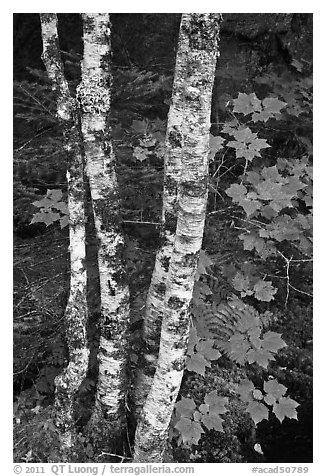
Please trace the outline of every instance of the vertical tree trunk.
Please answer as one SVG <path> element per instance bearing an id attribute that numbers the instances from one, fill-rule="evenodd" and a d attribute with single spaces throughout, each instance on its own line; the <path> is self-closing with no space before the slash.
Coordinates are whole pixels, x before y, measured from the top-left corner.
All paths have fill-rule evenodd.
<path id="1" fill-rule="evenodd" d="M 120 222 L 118 185 L 115 170 L 115 162 L 108 121 L 110 111 L 111 77 L 111 29 L 109 14 L 83 14 L 83 27 L 84 53 L 82 65 L 82 80 L 77 89 L 77 96 L 80 102 L 82 111 L 82 130 L 86 160 L 86 173 L 89 180 L 98 246 L 98 261 L 100 281 L 101 315 L 100 319 L 99 372 L 95 408 L 89 426 L 93 435 L 108 440 L 106 445 L 116 441 L 118 436 L 123 433 L 125 426 L 125 397 L 127 390 L 126 368 L 128 345 L 127 335 L 129 324 L 129 295 L 126 276 L 122 259 L 124 241 L 121 233 Z"/>
<path id="2" fill-rule="evenodd" d="M 189 332 L 189 305 L 192 295 L 195 274 L 203 236 L 207 196 L 208 168 L 208 155 L 211 99 L 218 45 L 220 14 L 183 14 L 180 27 L 183 33 L 182 48 L 187 58 L 187 75 L 182 84 L 183 119 L 173 127 L 173 140 L 180 144 L 181 152 L 182 171 L 178 187 L 177 228 L 166 283 L 163 320 L 157 368 L 150 391 L 142 412 L 135 437 L 134 462 L 162 462 L 171 416 L 180 386 L 184 368 L 184 364 Z"/>
<path id="3" fill-rule="evenodd" d="M 70 292 L 65 313 L 66 337 L 69 353 L 69 364 L 62 374 L 56 377 L 55 410 L 56 425 L 59 429 L 62 440 L 62 455 L 64 459 L 68 458 L 74 443 L 75 434 L 73 412 L 73 400 L 75 394 L 86 375 L 89 352 L 87 345 L 86 330 L 87 313 L 85 256 L 86 252 L 85 243 L 84 183 L 83 178 L 83 157 L 81 151 L 81 142 L 80 129 L 78 121 L 78 109 L 76 101 L 71 97 L 65 76 L 59 49 L 56 14 L 40 14 L 43 44 L 43 52 L 42 57 L 49 77 L 52 82 L 52 87 L 56 93 L 57 103 L 57 116 L 63 128 L 65 149 L 67 153 L 68 161 L 67 179 L 68 183 L 69 233 L 70 241 Z"/>
<path id="4" fill-rule="evenodd" d="M 161 237 L 161 245 L 157 253 L 155 264 L 147 297 L 146 308 L 143 326 L 144 353 L 139 359 L 134 391 L 135 414 L 139 415 L 149 391 L 155 371 L 159 348 L 161 328 L 164 311 L 164 306 L 166 282 L 177 222 L 178 186 L 181 173 L 181 156 L 183 144 L 182 138 L 178 131 L 182 128 L 184 116 L 183 86 L 188 74 L 187 68 L 192 52 L 187 50 L 187 42 L 185 37 L 184 22 L 182 22 L 180 28 L 172 94 L 172 101 L 169 110 L 165 143 L 164 178 Z"/>

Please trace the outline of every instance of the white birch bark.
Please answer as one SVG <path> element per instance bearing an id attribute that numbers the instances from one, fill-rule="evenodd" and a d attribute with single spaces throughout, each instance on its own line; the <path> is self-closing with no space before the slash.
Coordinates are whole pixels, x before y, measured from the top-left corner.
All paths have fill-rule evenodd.
<path id="1" fill-rule="evenodd" d="M 164 177 L 161 236 L 160 237 L 161 244 L 157 254 L 147 297 L 142 336 L 144 343 L 144 352 L 139 357 L 133 392 L 134 413 L 138 417 L 147 397 L 155 371 L 158 354 L 161 328 L 164 311 L 164 304 L 166 281 L 176 228 L 177 216 L 177 201 L 178 187 L 181 171 L 181 153 L 183 144 L 178 135 L 178 131 L 181 127 L 183 122 L 183 85 L 187 75 L 187 43 L 181 22 L 172 93 L 172 100 L 169 110 L 165 142 Z"/>
<path id="2" fill-rule="evenodd" d="M 73 412 L 73 400 L 75 394 L 86 375 L 89 352 L 87 345 L 86 329 L 87 313 L 86 288 L 86 271 L 84 263 L 86 254 L 85 237 L 84 188 L 83 175 L 83 157 L 81 151 L 81 139 L 78 121 L 78 110 L 76 101 L 71 97 L 65 76 L 60 54 L 57 27 L 57 14 L 40 14 L 43 45 L 43 51 L 42 58 L 57 98 L 57 116 L 63 128 L 64 142 L 68 160 L 67 178 L 68 182 L 68 197 L 70 252 L 70 291 L 65 314 L 66 338 L 69 354 L 69 362 L 67 368 L 55 380 L 55 422 L 60 432 L 62 443 L 61 453 L 64 459 L 68 458 L 74 443 L 75 431 Z"/>
<path id="3" fill-rule="evenodd" d="M 184 51 L 187 56 L 187 76 L 184 80 L 182 93 L 183 117 L 181 123 L 174 126 L 174 136 L 182 145 L 181 157 L 182 171 L 178 186 L 178 205 L 176 233 L 171 256 L 166 284 L 163 319 L 157 369 L 136 430 L 134 454 L 134 462 L 162 462 L 163 458 L 170 420 L 182 379 L 189 332 L 189 305 L 192 295 L 197 264 L 203 236 L 207 198 L 208 166 L 208 157 L 211 99 L 218 45 L 219 24 L 221 19 L 220 14 L 182 14 L 181 29 L 184 34 Z"/>
<path id="4" fill-rule="evenodd" d="M 82 80 L 77 89 L 77 95 L 82 111 L 81 123 L 86 161 L 86 173 L 89 181 L 98 246 L 98 262 L 100 281 L 101 315 L 100 320 L 100 339 L 98 356 L 99 370 L 95 407 L 89 426 L 93 436 L 99 438 L 115 441 L 125 428 L 125 398 L 127 386 L 126 366 L 127 362 L 129 317 L 129 294 L 122 256 L 124 242 L 120 227 L 119 200 L 118 185 L 115 170 L 115 162 L 108 121 L 110 110 L 111 66 L 111 35 L 109 14 L 83 14 L 83 28 L 84 54 L 82 64 Z"/>

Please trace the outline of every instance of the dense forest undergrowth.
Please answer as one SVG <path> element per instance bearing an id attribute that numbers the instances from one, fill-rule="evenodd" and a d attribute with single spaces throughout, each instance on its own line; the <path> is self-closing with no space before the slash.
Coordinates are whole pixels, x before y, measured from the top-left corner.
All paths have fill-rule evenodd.
<path id="1" fill-rule="evenodd" d="M 227 18 L 221 44 L 221 57 L 217 65 L 212 110 L 210 161 L 210 190 L 204 237 L 191 309 L 193 332 L 189 345 L 187 364 L 178 401 L 170 430 L 170 455 L 173 462 L 312 462 L 312 213 L 312 64 L 305 45 L 308 20 L 283 16 L 284 26 L 277 22 L 275 29 L 264 19 L 250 18 L 252 29 L 241 31 L 242 19 Z M 45 73 L 32 61 L 24 78 L 19 72 L 14 89 L 14 460 L 29 462 L 56 461 L 56 433 L 51 414 L 54 396 L 54 379 L 67 363 L 63 317 L 68 292 L 69 264 L 64 153 L 55 118 L 55 103 Z M 167 25 L 173 34 L 166 39 L 172 53 L 156 65 L 153 57 L 144 62 L 154 44 L 144 44 L 142 53 L 134 51 L 128 42 L 122 19 L 118 17 L 116 42 L 121 46 L 113 72 L 112 133 L 121 195 L 123 228 L 126 237 L 125 258 L 130 287 L 132 348 L 130 372 L 135 372 L 139 351 L 142 317 L 159 239 L 163 180 L 164 137 L 173 77 L 173 47 L 176 19 L 167 15 L 156 34 L 157 45 Z M 286 386 L 288 397 L 300 405 L 284 411 L 283 417 L 272 412 L 268 419 L 248 410 L 248 399 L 240 398 L 236 388 L 245 378 L 254 383 L 257 399 L 266 379 Z M 259 331 L 281 334 L 283 342 L 266 357 L 257 356 L 251 360 L 233 352 L 232 337 L 239 336 L 240 319 L 256 320 L 261 318 Z M 95 266 L 96 244 L 89 225 L 87 241 L 89 253 L 88 303 L 92 317 L 88 329 L 88 340 L 96 350 L 99 284 Z M 91 357 L 87 376 L 78 393 L 78 425 L 82 428 L 88 418 L 96 379 L 96 351 Z M 214 391 L 228 402 L 223 415 L 223 432 L 217 422 L 198 431 L 198 420 L 204 422 L 202 405 L 207 395 Z M 65 54 L 65 66 L 72 90 L 79 81 L 79 55 L 68 42 Z M 108 455 L 97 453 L 91 442 L 81 436 L 79 461 L 105 461 Z M 112 462 L 128 461 L 133 451 L 126 444 L 122 457 L 112 456 Z M 141 41 L 144 33 L 128 15 L 128 20 Z M 269 41 L 276 49 L 267 60 L 264 48 Z M 294 48 L 284 49 L 285 36 Z M 181 419 L 190 423 L 188 429 L 180 425 Z M 163 55 L 162 48 L 157 46 L 156 56 Z M 130 420 L 131 440 L 135 422 Z M 144 30 L 149 19 L 143 14 Z"/>

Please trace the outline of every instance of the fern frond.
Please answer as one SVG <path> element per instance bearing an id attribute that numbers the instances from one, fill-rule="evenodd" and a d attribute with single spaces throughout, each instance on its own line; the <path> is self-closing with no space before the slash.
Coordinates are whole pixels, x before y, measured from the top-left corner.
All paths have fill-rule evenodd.
<path id="1" fill-rule="evenodd" d="M 276 318 L 271 312 L 267 311 L 261 315 L 253 306 L 244 303 L 234 295 L 230 299 L 219 304 L 207 302 L 203 302 L 198 306 L 193 306 L 192 311 L 198 334 L 202 337 L 214 339 L 216 347 L 220 350 L 229 355 L 231 351 L 230 340 L 233 336 L 241 334 L 246 334 L 246 332 L 259 334 L 265 329 L 275 322 Z"/>

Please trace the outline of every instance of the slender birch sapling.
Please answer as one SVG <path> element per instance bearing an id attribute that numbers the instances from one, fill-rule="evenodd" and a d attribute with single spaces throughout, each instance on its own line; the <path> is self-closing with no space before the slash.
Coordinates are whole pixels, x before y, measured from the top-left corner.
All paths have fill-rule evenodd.
<path id="1" fill-rule="evenodd" d="M 42 58 L 56 95 L 57 105 L 57 116 L 63 131 L 64 143 L 68 161 L 67 177 L 68 183 L 68 195 L 70 254 L 70 291 L 65 313 L 66 338 L 69 354 L 69 362 L 67 367 L 55 380 L 55 422 L 60 434 L 62 442 L 61 450 L 63 458 L 68 458 L 73 446 L 76 435 L 75 430 L 73 412 L 73 402 L 75 394 L 86 375 L 89 352 L 87 345 L 86 330 L 87 313 L 85 257 L 86 253 L 85 240 L 84 182 L 83 175 L 84 161 L 81 146 L 81 140 L 79 122 L 79 112 L 77 103 L 70 93 L 65 76 L 59 48 L 56 14 L 45 14 L 40 14 L 43 45 L 43 51 Z"/>

